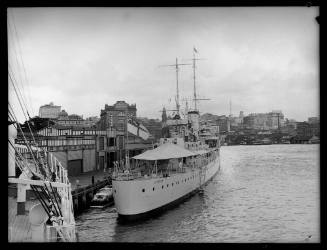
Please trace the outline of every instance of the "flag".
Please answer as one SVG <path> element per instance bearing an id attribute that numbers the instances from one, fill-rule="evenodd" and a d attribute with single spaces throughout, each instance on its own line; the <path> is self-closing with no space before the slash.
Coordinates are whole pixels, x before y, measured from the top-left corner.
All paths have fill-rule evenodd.
<path id="1" fill-rule="evenodd" d="M 194 46 L 193 50 L 194 48 L 194 52 L 198 53 L 198 52 L 195 48 Z"/>

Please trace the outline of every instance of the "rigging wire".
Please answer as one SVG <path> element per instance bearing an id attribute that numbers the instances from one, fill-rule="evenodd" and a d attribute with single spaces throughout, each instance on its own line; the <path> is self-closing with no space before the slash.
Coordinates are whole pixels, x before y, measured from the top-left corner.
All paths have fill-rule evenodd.
<path id="1" fill-rule="evenodd" d="M 26 171 L 24 167 L 23 163 L 25 163 L 25 167 L 31 172 L 32 176 L 34 176 L 34 173 L 29 166 L 27 159 L 21 154 L 11 142 L 12 141 L 8 140 L 10 144 L 14 150 L 18 157 L 19 157 L 20 161 L 17 161 L 17 165 L 19 166 L 21 171 L 25 173 L 26 173 Z M 15 155 L 14 157 L 16 158 L 16 154 Z"/>
<path id="2" fill-rule="evenodd" d="M 13 86 L 17 97 L 23 111 L 24 116 L 27 121 L 27 118 L 24 112 L 23 108 L 21 104 L 20 99 L 21 98 L 26 110 L 28 110 L 25 101 L 24 103 L 24 99 L 18 87 L 18 83 L 17 86 L 17 90 L 16 91 L 16 87 L 14 83 L 15 81 L 17 84 L 17 82 L 14 76 L 13 71 L 9 63 L 8 67 L 9 65 L 9 71 L 8 73 Z"/>
<path id="3" fill-rule="evenodd" d="M 26 120 L 28 127 L 32 137 L 34 145 L 36 146 L 37 144 L 34 137 L 33 133 L 29 124 L 29 122 L 25 114 L 23 106 L 21 103 L 18 92 L 17 92 L 14 81 L 15 79 L 13 75 L 12 77 L 10 72 L 7 73 L 9 73 L 9 77 L 13 86 L 18 100 L 24 116 Z M 44 161 L 43 160 L 43 159 L 40 161 L 44 170 L 45 172 L 46 170 L 46 166 L 44 165 L 46 165 Z M 25 108 L 27 109 L 26 105 Z M 27 113 L 28 115 L 28 110 Z M 19 92 L 19 89 L 18 90 Z M 22 132 L 23 134 L 23 131 Z"/>
<path id="4" fill-rule="evenodd" d="M 11 15 L 12 17 L 12 21 L 14 29 L 16 35 L 19 53 L 20 59 L 21 59 L 21 63 L 23 68 L 24 75 L 26 82 L 26 86 L 27 84 L 28 91 L 27 91 L 29 99 L 31 111 L 35 114 L 33 106 L 31 101 L 30 90 L 30 84 L 27 75 L 24 62 L 22 56 L 22 52 L 21 45 L 20 45 L 18 32 L 16 27 L 14 14 L 12 11 Z"/>
<path id="5" fill-rule="evenodd" d="M 59 204 L 57 201 L 54 191 L 52 189 L 52 193 L 53 197 L 50 196 L 51 193 L 46 184 L 45 182 L 44 185 L 48 195 L 49 195 L 49 197 L 54 206 L 58 217 L 61 216 L 62 218 L 62 215 Z M 44 189 L 43 186 L 42 188 Z"/>
<path id="6" fill-rule="evenodd" d="M 19 123 L 17 122 L 17 124 L 23 136 L 25 144 L 26 144 L 26 146 L 29 150 L 31 154 L 33 159 L 36 166 L 38 166 L 37 161 L 36 161 L 32 150 L 30 146 L 27 142 L 27 140 L 21 127 Z M 17 121 L 17 118 L 15 114 L 14 113 L 13 109 L 10 103 L 8 103 L 10 108 L 11 108 L 12 112 L 11 112 L 15 120 Z"/>
<path id="7" fill-rule="evenodd" d="M 12 69 L 9 64 L 9 68 L 11 71 L 11 75 L 9 71 L 9 76 L 12 84 L 14 87 L 15 92 L 20 104 L 22 110 L 27 123 L 28 127 L 33 139 L 34 144 L 37 145 L 35 138 L 29 123 L 30 123 L 26 116 L 24 112 L 24 110 L 21 104 L 19 96 L 21 96 L 22 101 L 25 107 L 27 115 L 28 115 L 29 119 L 31 119 L 28 112 L 28 108 L 27 108 L 25 103 L 22 97 L 22 95 L 18 87 L 17 86 L 17 91 L 15 85 L 14 81 L 15 82 L 17 83 L 16 79 L 14 78 Z M 41 163 L 44 168 L 45 169 L 46 169 L 46 165 L 43 159 L 44 158 L 40 158 L 42 159 Z M 45 156 L 46 154 L 44 148 L 41 148 L 44 154 Z M 12 75 L 12 78 L 11 76 Z"/>
<path id="8" fill-rule="evenodd" d="M 17 57 L 17 54 L 14 43 L 13 44 L 13 53 L 12 53 L 16 60 L 12 59 L 13 62 L 16 66 L 16 68 L 18 72 L 18 75 L 17 79 L 20 80 L 16 82 L 20 84 L 17 84 L 17 87 L 19 87 L 18 85 L 20 85 L 23 90 L 23 93 L 25 93 L 25 89 L 24 87 L 23 80 L 21 74 L 22 76 L 21 70 L 20 72 L 21 67 L 19 63 L 19 61 Z M 22 96 L 23 101 L 28 104 L 27 102 L 27 98 L 26 98 L 25 94 Z M 8 64 L 10 68 L 10 63 L 8 63 Z M 13 69 L 11 69 L 13 73 L 14 73 Z M 11 31 L 11 29 L 8 30 Z"/>

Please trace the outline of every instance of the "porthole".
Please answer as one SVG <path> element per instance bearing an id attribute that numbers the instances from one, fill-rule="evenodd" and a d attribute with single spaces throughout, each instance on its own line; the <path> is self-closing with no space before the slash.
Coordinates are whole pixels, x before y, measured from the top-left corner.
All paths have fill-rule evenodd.
<path id="1" fill-rule="evenodd" d="M 145 192 L 145 189 L 143 187 L 142 192 Z"/>

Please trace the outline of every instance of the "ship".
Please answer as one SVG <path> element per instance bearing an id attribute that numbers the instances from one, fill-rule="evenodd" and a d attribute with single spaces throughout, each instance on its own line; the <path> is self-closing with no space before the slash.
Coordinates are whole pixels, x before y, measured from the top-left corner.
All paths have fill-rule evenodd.
<path id="1" fill-rule="evenodd" d="M 71 183 L 68 178 L 68 173 L 61 163 L 51 152 L 39 147 L 35 139 L 31 130 L 32 142 L 15 118 L 14 111 L 9 103 L 9 129 L 8 148 L 9 153 L 8 176 L 8 183 L 16 186 L 17 190 L 16 200 L 17 206 L 17 214 L 13 220 L 13 224 L 9 225 L 12 231 L 9 240 L 11 242 L 23 241 L 44 242 L 73 242 L 77 241 L 77 233 L 75 227 L 75 220 L 74 215 Z M 23 138 L 23 143 L 18 145 L 15 141 L 17 134 L 18 130 Z M 35 203 L 29 210 L 26 216 L 25 210 L 25 202 L 30 202 Z M 27 191 L 31 190 L 36 200 L 31 200 L 27 199 Z M 15 223 L 16 220 L 20 221 L 27 216 L 25 226 Z M 16 235 L 15 232 L 24 232 Z"/>
<path id="2" fill-rule="evenodd" d="M 23 79 L 12 67 L 9 62 L 8 79 L 14 95 L 8 100 L 8 190 L 12 188 L 16 193 L 13 195 L 8 195 L 8 209 L 11 213 L 8 214 L 8 242 L 76 242 L 78 238 L 75 223 L 71 183 L 68 178 L 68 173 L 61 163 L 54 155 L 39 144 L 37 137 L 27 106 L 24 90 L 22 87 L 25 82 L 18 83 L 15 79 Z M 20 124 L 17 118 L 19 114 L 23 114 L 26 120 L 24 126 Z M 21 112 L 13 107 L 15 96 L 20 106 Z M 20 57 L 21 61 L 16 60 L 17 66 L 24 65 L 22 57 Z M 16 139 L 19 134 L 19 140 Z M 27 78 L 25 74 L 26 82 Z"/>
<path id="3" fill-rule="evenodd" d="M 194 87 L 194 108 L 189 110 L 186 104 L 186 106 L 183 119 L 181 115 L 179 103 L 178 80 L 178 74 L 179 66 L 178 61 L 173 65 L 176 69 L 177 82 L 176 109 L 172 118 L 168 119 L 163 122 L 162 132 L 163 136 L 153 148 L 146 151 L 129 159 L 128 152 L 124 165 L 115 164 L 114 171 L 112 177 L 113 196 L 119 219 L 123 221 L 134 221 L 160 213 L 180 203 L 189 197 L 200 191 L 203 191 L 203 186 L 219 172 L 220 166 L 220 141 L 218 135 L 205 133 L 201 133 L 200 121 L 200 114 L 196 102 L 201 99 L 196 97 L 195 80 L 195 62 L 197 59 L 193 53 L 194 86 Z"/>

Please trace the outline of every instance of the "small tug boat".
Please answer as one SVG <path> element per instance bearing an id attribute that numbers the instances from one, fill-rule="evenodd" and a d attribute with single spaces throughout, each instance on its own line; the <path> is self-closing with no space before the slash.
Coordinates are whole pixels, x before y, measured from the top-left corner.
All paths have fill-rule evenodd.
<path id="1" fill-rule="evenodd" d="M 104 186 L 106 187 L 100 189 L 94 196 L 91 202 L 91 208 L 103 208 L 113 204 L 114 203 L 113 196 L 112 188 L 108 186 Z"/>

